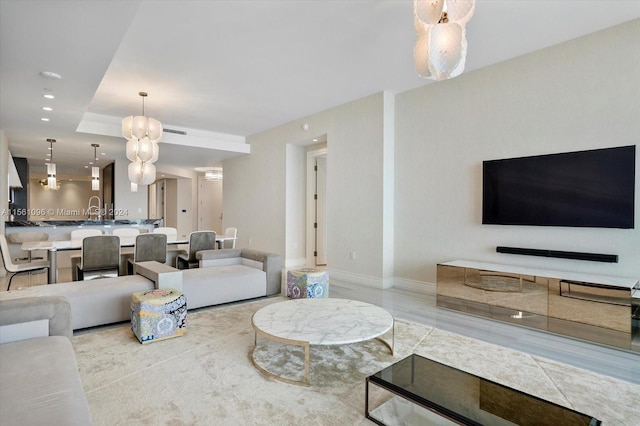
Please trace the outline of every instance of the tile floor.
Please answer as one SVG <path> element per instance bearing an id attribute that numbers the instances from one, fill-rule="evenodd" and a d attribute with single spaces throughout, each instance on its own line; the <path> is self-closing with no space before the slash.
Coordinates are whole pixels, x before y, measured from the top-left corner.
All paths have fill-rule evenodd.
<path id="1" fill-rule="evenodd" d="M 384 290 L 341 283 L 331 280 L 330 296 L 365 301 L 385 308 L 394 316 L 524 352 L 550 359 L 640 385 L 640 354 L 603 346 L 477 317 L 436 307 L 435 294 L 420 293 L 394 288 Z M 27 274 L 14 278 L 12 285 L 13 289 L 30 286 Z M 46 274 L 40 273 L 31 276 L 31 286 L 46 283 Z M 60 268 L 58 281 L 63 282 L 70 281 L 70 268 Z M 9 279 L 0 277 L 0 290 L 5 291 Z"/>

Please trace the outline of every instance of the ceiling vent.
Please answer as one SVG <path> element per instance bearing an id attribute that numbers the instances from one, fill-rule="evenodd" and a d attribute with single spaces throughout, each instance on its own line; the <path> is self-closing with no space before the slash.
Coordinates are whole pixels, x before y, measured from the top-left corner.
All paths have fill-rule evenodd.
<path id="1" fill-rule="evenodd" d="M 173 129 L 163 128 L 163 132 L 175 134 L 181 135 L 185 135 L 186 137 L 187 133 L 185 131 L 177 130 Z"/>

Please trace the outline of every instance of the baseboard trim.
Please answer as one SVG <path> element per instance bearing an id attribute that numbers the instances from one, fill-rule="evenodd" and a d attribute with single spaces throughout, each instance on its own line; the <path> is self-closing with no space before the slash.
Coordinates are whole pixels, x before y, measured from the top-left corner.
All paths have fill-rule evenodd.
<path id="1" fill-rule="evenodd" d="M 348 283 L 353 284 L 381 289 L 384 289 L 393 287 L 393 278 L 385 279 L 349 272 L 332 269 L 327 269 L 329 274 L 329 278 Z"/>
<path id="2" fill-rule="evenodd" d="M 434 295 L 436 294 L 436 284 L 434 283 L 420 281 L 401 278 L 396 277 L 394 280 L 394 288 L 406 290 L 420 293 Z"/>

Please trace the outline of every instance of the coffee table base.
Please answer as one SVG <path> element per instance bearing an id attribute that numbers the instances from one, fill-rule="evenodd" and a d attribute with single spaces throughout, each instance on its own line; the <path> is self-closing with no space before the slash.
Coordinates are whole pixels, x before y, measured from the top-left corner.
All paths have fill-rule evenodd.
<path id="1" fill-rule="evenodd" d="M 254 327 L 255 332 L 254 339 L 254 345 L 249 354 L 249 357 L 254 367 L 263 374 L 268 377 L 286 383 L 301 386 L 310 386 L 310 346 L 309 342 L 305 341 L 288 339 L 272 335 Z M 304 380 L 295 380 L 283 377 L 267 370 L 258 364 L 255 360 L 254 353 L 258 346 L 258 334 L 267 339 L 275 342 L 302 347 L 304 351 Z M 394 355 L 395 332 L 395 318 L 391 330 L 391 343 L 379 336 L 375 338 L 385 344 L 390 351 L 391 355 Z"/>

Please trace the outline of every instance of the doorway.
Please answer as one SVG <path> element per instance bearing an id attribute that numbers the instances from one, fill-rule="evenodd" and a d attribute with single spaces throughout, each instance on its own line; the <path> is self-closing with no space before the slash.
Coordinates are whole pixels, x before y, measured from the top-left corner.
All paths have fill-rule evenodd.
<path id="1" fill-rule="evenodd" d="M 326 198 L 327 148 L 307 152 L 307 256 L 307 264 L 318 266 L 327 266 L 327 235 L 326 212 L 327 205 Z"/>
<path id="2" fill-rule="evenodd" d="M 222 222 L 223 218 L 222 207 L 222 180 L 207 180 L 202 176 L 198 176 L 198 230 L 212 230 L 220 235 L 222 232 Z"/>

